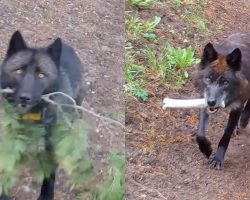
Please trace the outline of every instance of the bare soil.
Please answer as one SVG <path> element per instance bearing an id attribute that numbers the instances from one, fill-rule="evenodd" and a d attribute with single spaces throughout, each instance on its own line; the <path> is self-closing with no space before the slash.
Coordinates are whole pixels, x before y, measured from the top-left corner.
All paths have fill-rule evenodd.
<path id="1" fill-rule="evenodd" d="M 161 108 L 161 103 L 164 97 L 181 98 L 196 98 L 200 96 L 198 92 L 193 86 L 194 76 L 191 76 L 189 80 L 180 92 L 173 92 L 161 85 L 153 77 L 148 88 L 150 95 L 149 101 L 145 103 L 140 102 L 129 96 L 126 97 L 126 151 L 127 155 L 126 164 L 126 200 L 155 200 L 159 199 L 176 200 L 188 200 L 192 199 L 197 200 L 226 200 L 230 199 L 237 200 L 250 200 L 250 159 L 249 155 L 250 147 L 249 135 L 250 131 L 249 127 L 231 140 L 225 159 L 225 165 L 223 170 L 219 170 L 211 169 L 206 159 L 199 150 L 194 137 L 190 136 L 197 133 L 198 117 L 198 113 L 197 109 L 190 109 L 182 110 L 175 109 L 163 111 Z M 141 11 L 133 10 L 143 19 L 152 18 L 155 16 L 164 16 L 161 24 L 157 27 L 158 35 L 160 41 L 158 45 L 163 41 L 170 41 L 175 46 L 179 46 L 184 47 L 188 45 L 194 45 L 200 49 L 208 42 L 216 42 L 235 32 L 249 32 L 250 28 L 249 22 L 249 16 L 250 2 L 246 0 L 232 1 L 220 1 L 210 0 L 204 9 L 203 13 L 208 17 L 210 23 L 207 25 L 212 34 L 202 34 L 193 32 L 193 38 L 185 43 L 178 36 L 184 27 L 182 15 L 185 8 L 178 8 L 167 1 L 160 6 L 155 6 L 153 9 Z M 208 137 L 213 145 L 213 152 L 215 152 L 219 140 L 223 134 L 223 130 L 226 124 L 228 115 L 228 110 L 223 110 L 211 117 L 208 128 Z M 175 34 L 165 31 L 166 26 L 174 27 Z M 196 70 L 194 66 L 190 71 L 191 74 Z M 218 29 L 219 24 L 224 28 Z"/>
<path id="2" fill-rule="evenodd" d="M 59 37 L 75 49 L 84 64 L 84 76 L 88 86 L 86 96 L 83 103 L 83 106 L 101 115 L 110 117 L 124 124 L 123 72 L 124 36 L 124 2 L 121 0 L 108 0 L 104 1 L 100 0 L 93 1 L 89 0 L 75 1 L 66 0 L 52 1 L 43 0 L 37 1 L 1 0 L 0 13 L 0 56 L 2 60 L 7 49 L 9 39 L 15 30 L 20 30 L 29 45 L 37 47 L 47 45 L 52 42 L 55 38 Z M 96 117 L 86 114 L 85 121 L 88 122 L 90 129 L 89 133 L 90 137 L 89 146 L 91 156 L 97 173 L 105 173 L 107 164 L 107 155 L 112 148 L 118 151 L 124 151 L 124 135 L 122 129 L 119 125 L 112 125 L 108 122 L 102 121 Z M 32 200 L 38 197 L 40 189 L 40 185 L 35 182 L 28 173 L 23 175 L 19 180 L 11 195 L 15 200 Z M 60 171 L 57 176 L 55 195 L 55 200 L 72 200 L 76 198 L 75 191 L 70 191 L 69 187 L 66 182 L 66 175 Z"/>

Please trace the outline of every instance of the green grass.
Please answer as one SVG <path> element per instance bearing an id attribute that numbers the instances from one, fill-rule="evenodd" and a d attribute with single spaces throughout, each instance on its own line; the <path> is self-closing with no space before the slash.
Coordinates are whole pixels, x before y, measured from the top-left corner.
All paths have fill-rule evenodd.
<path id="1" fill-rule="evenodd" d="M 52 23 L 53 19 L 54 19 L 54 15 L 53 11 L 47 8 L 45 8 L 44 13 L 44 17 L 47 21 L 48 23 Z"/>
<path id="2" fill-rule="evenodd" d="M 155 16 L 155 18 L 151 21 L 146 21 L 142 20 L 136 15 L 130 15 L 132 16 L 128 16 L 126 20 L 126 30 L 130 37 L 131 35 L 132 37 L 132 39 L 139 39 L 142 37 L 148 40 L 149 41 L 153 42 L 157 41 L 157 37 L 155 33 L 155 27 L 160 23 L 161 19 L 160 17 Z"/>
<path id="3" fill-rule="evenodd" d="M 136 64 L 134 51 L 133 51 L 130 49 L 132 48 L 127 46 L 126 50 L 125 59 L 125 70 L 124 74 L 125 78 L 125 91 L 131 94 L 138 99 L 143 101 L 147 101 L 148 99 L 148 95 L 145 89 L 145 83 L 143 75 L 144 70 L 145 70 L 143 66 Z"/>
<path id="4" fill-rule="evenodd" d="M 145 9 L 149 8 L 154 5 L 160 2 L 158 1 L 160 0 L 127 0 L 127 3 L 132 6 L 134 6 L 140 9 Z"/>
<path id="5" fill-rule="evenodd" d="M 207 26 L 207 20 L 201 16 L 200 17 L 199 13 L 190 12 L 188 16 L 188 19 L 190 23 L 192 23 L 194 27 L 198 29 L 200 31 L 206 34 L 209 34 L 209 30 Z"/>
<path id="6" fill-rule="evenodd" d="M 161 52 L 157 53 L 154 49 L 147 47 L 145 48 L 144 53 L 146 59 L 147 65 L 149 68 L 158 73 L 159 73 L 163 81 L 168 85 L 175 88 L 175 89 L 179 89 L 185 82 L 188 77 L 188 74 L 187 69 L 194 64 L 197 64 L 199 61 L 199 59 L 195 59 L 194 52 L 191 47 L 180 49 L 182 48 L 175 48 L 167 44 L 162 48 Z"/>
<path id="7" fill-rule="evenodd" d="M 192 1 L 194 0 L 185 0 L 187 1 L 181 0 L 170 0 L 174 5 L 180 7 L 181 6 L 185 6 L 193 4 L 196 4 Z"/>
<path id="8" fill-rule="evenodd" d="M 218 30 L 223 31 L 225 28 L 224 24 L 218 24 L 217 27 Z"/>
<path id="9" fill-rule="evenodd" d="M 190 25 L 196 28 L 201 32 L 204 34 L 210 34 L 210 32 L 207 26 L 209 22 L 209 21 L 204 13 L 204 9 L 206 6 L 207 1 L 205 0 L 198 0 L 197 2 L 186 6 L 185 8 L 186 12 L 186 17 Z"/>
<path id="10" fill-rule="evenodd" d="M 179 8 L 184 15 L 186 20 L 187 20 L 187 27 L 189 30 L 192 26 L 192 32 L 197 32 L 197 30 L 202 33 L 208 35 L 210 34 L 210 32 L 208 28 L 209 20 L 208 20 L 206 15 L 205 14 L 204 9 L 206 6 L 207 0 L 197 0 L 194 2 L 190 0 L 184 3 L 183 0 L 171 0 L 172 4 L 173 4 Z"/>
<path id="11" fill-rule="evenodd" d="M 128 39 L 136 48 L 132 47 L 126 51 L 125 82 L 125 90 L 137 98 L 144 101 L 145 101 L 149 98 L 145 89 L 148 83 L 149 77 L 146 76 L 151 69 L 153 73 L 160 74 L 156 77 L 161 77 L 160 81 L 170 88 L 176 90 L 180 89 L 189 77 L 188 71 L 189 67 L 199 62 L 199 59 L 195 58 L 194 51 L 191 47 L 183 48 L 174 48 L 169 42 L 167 45 L 161 44 L 157 44 L 156 26 L 160 23 L 161 19 L 159 16 L 151 20 L 144 20 L 135 14 L 131 14 L 132 10 L 126 17 L 126 30 Z M 207 26 L 209 21 L 208 21 L 204 12 L 204 6 L 207 1 L 197 0 L 196 1 L 170 0 L 172 4 L 178 7 L 184 16 L 185 28 L 180 38 L 187 43 L 193 39 L 194 32 L 202 33 L 203 36 L 209 34 L 209 30 Z M 149 5 L 150 1 L 128 0 L 127 2 L 131 5 L 139 7 L 140 3 L 148 3 L 144 8 L 152 6 L 153 4 Z M 170 24 L 168 27 L 171 34 L 178 34 Z M 144 73 L 146 69 L 148 73 Z M 196 42 L 193 46 L 196 47 Z M 148 45 L 145 49 L 145 44 Z M 146 41 L 152 42 L 150 44 Z"/>
<path id="12" fill-rule="evenodd" d="M 171 1 L 174 5 L 178 6 L 178 7 L 182 5 L 182 0 L 171 0 Z"/>

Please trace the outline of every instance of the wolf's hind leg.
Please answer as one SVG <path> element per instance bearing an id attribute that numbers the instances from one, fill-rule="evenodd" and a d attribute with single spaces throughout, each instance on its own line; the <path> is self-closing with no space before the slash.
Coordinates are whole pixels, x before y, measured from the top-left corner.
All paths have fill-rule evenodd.
<path id="1" fill-rule="evenodd" d="M 247 124 L 248 126 L 250 115 L 250 100 L 248 100 L 244 109 L 241 115 L 240 120 L 240 127 L 242 128 L 246 128 Z"/>
<path id="2" fill-rule="evenodd" d="M 200 115 L 198 129 L 198 133 L 196 139 L 199 146 L 200 151 L 208 158 L 209 158 L 210 154 L 211 156 L 212 150 L 210 141 L 206 138 L 205 133 L 205 129 L 207 121 L 209 116 L 206 111 L 205 108 L 201 108 L 203 109 L 200 109 Z"/>

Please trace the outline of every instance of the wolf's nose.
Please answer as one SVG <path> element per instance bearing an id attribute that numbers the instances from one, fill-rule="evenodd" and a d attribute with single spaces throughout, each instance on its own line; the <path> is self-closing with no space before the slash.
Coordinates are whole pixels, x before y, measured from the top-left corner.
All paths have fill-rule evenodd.
<path id="1" fill-rule="evenodd" d="M 27 94 L 21 94 L 20 97 L 19 97 L 22 102 L 29 102 L 31 100 L 31 96 Z"/>
<path id="2" fill-rule="evenodd" d="M 214 100 L 208 100 L 207 102 L 208 106 L 212 107 L 216 105 L 216 101 Z"/>

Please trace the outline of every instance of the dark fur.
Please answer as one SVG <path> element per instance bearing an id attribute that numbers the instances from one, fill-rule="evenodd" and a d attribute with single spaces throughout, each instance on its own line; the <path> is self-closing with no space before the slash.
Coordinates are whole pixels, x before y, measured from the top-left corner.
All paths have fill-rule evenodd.
<path id="1" fill-rule="evenodd" d="M 52 44 L 44 48 L 31 48 L 27 46 L 19 31 L 16 31 L 10 40 L 9 47 L 1 68 L 1 88 L 10 88 L 14 90 L 13 94 L 4 95 L 8 102 L 15 106 L 22 114 L 36 112 L 42 112 L 42 123 L 47 133 L 45 137 L 46 143 L 46 150 L 53 156 L 53 147 L 50 141 L 51 132 L 53 125 L 56 120 L 56 113 L 53 107 L 47 103 L 41 100 L 41 96 L 48 93 L 60 91 L 69 95 L 75 99 L 78 105 L 80 105 L 83 99 L 84 89 L 84 83 L 82 77 L 82 65 L 80 60 L 71 47 L 63 43 L 60 38 L 56 39 Z M 54 188 L 56 164 L 49 178 L 44 180 L 42 186 L 39 200 L 52 200 L 54 197 Z M 66 103 L 65 98 L 58 96 L 53 100 Z M 7 199 L 9 198 L 3 195 L 0 199 Z"/>
<path id="2" fill-rule="evenodd" d="M 211 156 L 212 150 L 210 142 L 206 138 L 205 134 L 206 124 L 209 116 L 206 109 L 201 109 L 200 112 L 199 126 L 198 130 L 197 139 L 201 152 L 205 154 L 209 158 L 210 156 L 210 162 L 213 167 L 219 169 L 223 168 L 224 158 L 231 136 L 238 124 L 240 118 L 240 125 L 244 128 L 247 126 L 250 114 L 250 84 L 249 86 L 250 78 L 250 35 L 244 34 L 234 34 L 222 43 L 214 47 L 210 42 L 205 46 L 199 68 L 199 85 L 203 93 L 210 108 L 216 108 L 222 105 L 231 108 L 227 126 L 220 141 L 216 152 L 214 156 Z"/>

